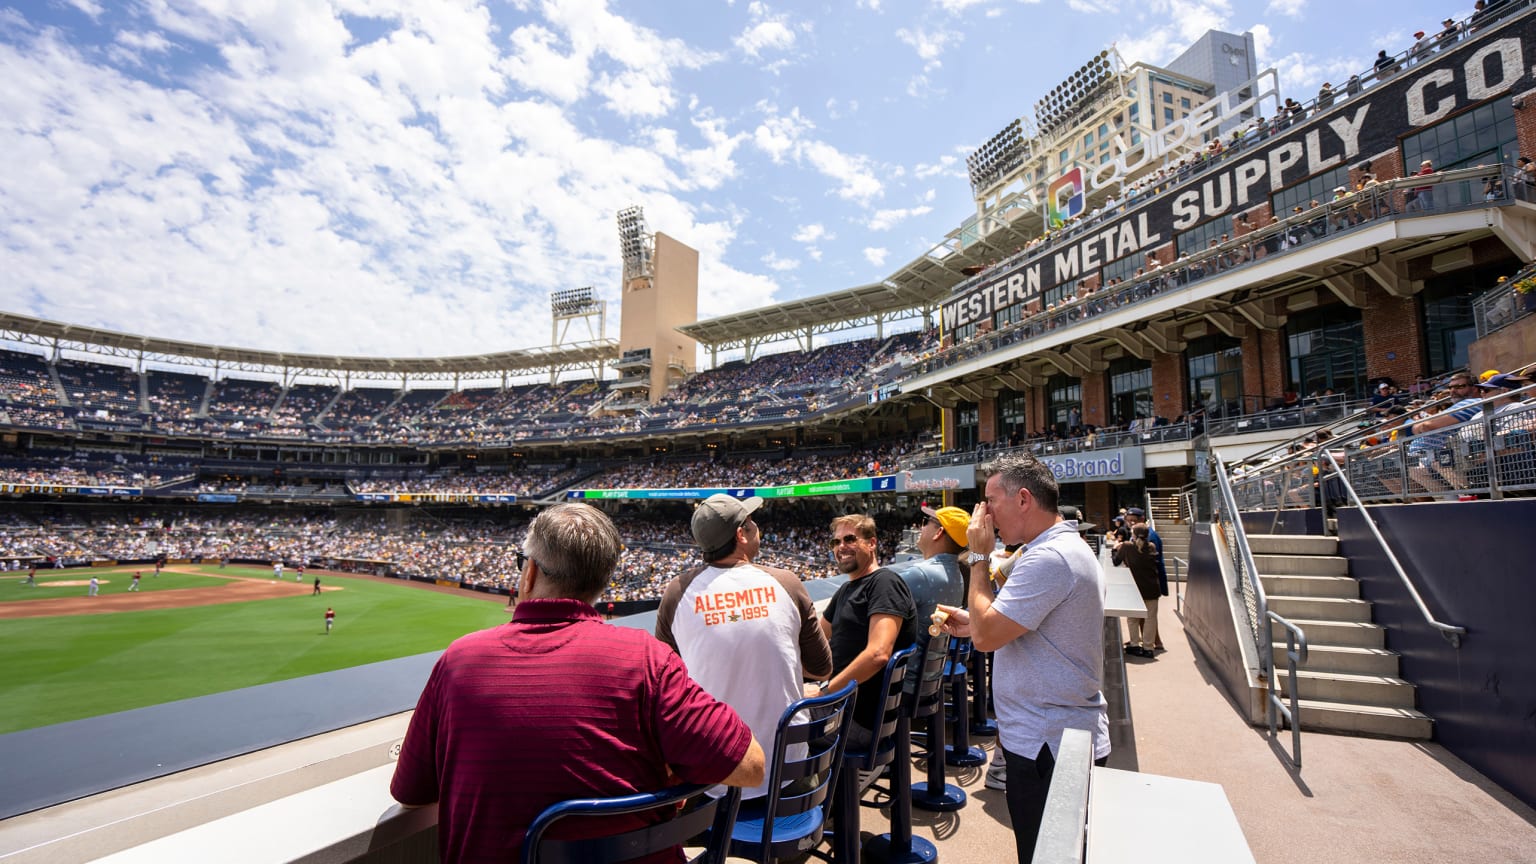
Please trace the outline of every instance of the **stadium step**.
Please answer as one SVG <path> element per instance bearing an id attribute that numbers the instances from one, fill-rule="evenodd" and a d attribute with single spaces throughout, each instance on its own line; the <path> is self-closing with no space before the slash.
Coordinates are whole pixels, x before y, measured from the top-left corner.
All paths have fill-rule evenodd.
<path id="1" fill-rule="evenodd" d="M 1334 537 L 1289 535 L 1270 535 L 1248 534 L 1247 538 L 1251 550 L 1255 556 L 1262 555 L 1294 556 L 1303 555 L 1337 556 L 1338 540 Z"/>
<path id="2" fill-rule="evenodd" d="M 1284 616 L 1303 631 L 1308 640 L 1309 649 L 1322 646 L 1369 648 L 1383 648 L 1385 644 L 1385 628 L 1368 621 L 1332 621 Z M 1275 644 L 1284 647 L 1286 631 L 1280 624 L 1271 622 L 1271 633 Z"/>
<path id="3" fill-rule="evenodd" d="M 1301 667 L 1297 672 L 1298 696 L 1303 699 L 1404 708 L 1413 708 L 1416 703 L 1416 690 L 1411 683 L 1397 677 L 1316 671 Z M 1284 690 L 1288 676 L 1288 669 L 1281 665 L 1276 665 L 1276 686 Z"/>
<path id="4" fill-rule="evenodd" d="M 1433 720 L 1428 715 L 1411 708 L 1356 704 L 1324 700 L 1298 699 L 1298 705 L 1302 729 L 1310 731 L 1319 731 L 1421 740 L 1429 740 L 1433 733 Z"/>
<path id="5" fill-rule="evenodd" d="M 1395 677 L 1400 671 L 1400 654 L 1383 648 L 1336 645 L 1312 645 L 1309 640 L 1307 661 L 1304 668 L 1310 671 Z M 1277 640 L 1273 645 L 1273 658 L 1277 668 L 1283 668 L 1287 662 L 1285 642 Z M 1309 629 L 1303 628 L 1310 640 L 1313 634 Z"/>
<path id="6" fill-rule="evenodd" d="M 1333 556 L 1306 554 L 1275 555 L 1255 553 L 1253 557 L 1260 574 L 1269 575 L 1310 575 L 1325 576 L 1346 575 L 1349 571 L 1349 560 L 1340 556 Z"/>
<path id="7" fill-rule="evenodd" d="M 1365 600 L 1327 597 L 1307 597 L 1269 596 L 1268 601 L 1269 609 L 1288 619 L 1306 619 L 1328 621 L 1346 621 L 1366 623 L 1372 620 L 1372 604 Z"/>
<path id="8" fill-rule="evenodd" d="M 1359 582 L 1348 576 L 1274 575 L 1261 575 L 1261 581 L 1267 595 L 1295 597 L 1320 597 L 1344 599 L 1358 599 L 1360 591 Z"/>

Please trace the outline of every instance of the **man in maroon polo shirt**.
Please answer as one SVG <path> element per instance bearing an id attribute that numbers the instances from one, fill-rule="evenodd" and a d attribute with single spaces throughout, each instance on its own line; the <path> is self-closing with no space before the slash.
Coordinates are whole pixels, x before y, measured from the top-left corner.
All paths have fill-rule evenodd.
<path id="1" fill-rule="evenodd" d="M 764 779 L 764 754 L 745 724 L 731 708 L 713 699 L 691 680 L 679 656 L 644 631 L 606 625 L 592 605 L 605 588 L 619 559 L 621 542 L 607 516 L 585 504 L 561 504 L 542 512 L 529 527 L 518 601 L 511 623 L 455 640 L 435 666 L 410 722 L 391 786 L 392 797 L 407 807 L 438 803 L 440 847 L 443 862 L 515 861 L 528 825 L 549 804 L 576 797 L 606 797 L 660 789 L 679 782 L 756 786 Z M 625 817 L 618 830 L 640 826 L 640 817 Z M 677 851 L 647 860 L 680 861 Z"/>

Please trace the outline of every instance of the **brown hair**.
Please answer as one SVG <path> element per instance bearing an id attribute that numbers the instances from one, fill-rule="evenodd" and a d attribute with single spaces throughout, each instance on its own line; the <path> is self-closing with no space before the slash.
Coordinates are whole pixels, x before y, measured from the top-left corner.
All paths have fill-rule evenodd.
<path id="1" fill-rule="evenodd" d="M 866 540 L 872 540 L 876 538 L 876 525 L 873 519 L 866 514 L 847 514 L 834 518 L 830 524 L 830 529 L 835 533 L 841 525 L 848 525 L 862 538 Z"/>

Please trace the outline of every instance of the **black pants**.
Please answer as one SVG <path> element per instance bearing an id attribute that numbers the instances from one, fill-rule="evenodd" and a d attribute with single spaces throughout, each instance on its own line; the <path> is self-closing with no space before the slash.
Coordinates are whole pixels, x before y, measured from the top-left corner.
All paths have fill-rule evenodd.
<path id="1" fill-rule="evenodd" d="M 1038 754 L 1032 759 L 1004 750 L 1006 770 L 1006 800 L 1015 835 L 1018 864 L 1029 864 L 1032 860 L 1055 765 L 1054 756 L 1047 744 L 1042 744 Z M 1102 767 L 1107 762 L 1107 758 L 1095 760 L 1095 765 Z"/>

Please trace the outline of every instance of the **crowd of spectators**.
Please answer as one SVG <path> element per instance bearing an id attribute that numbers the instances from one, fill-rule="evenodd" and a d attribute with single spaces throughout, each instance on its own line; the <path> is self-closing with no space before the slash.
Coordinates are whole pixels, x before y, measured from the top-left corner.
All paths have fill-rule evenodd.
<path id="1" fill-rule="evenodd" d="M 406 526 L 391 528 L 384 513 L 317 510 L 311 512 L 181 509 L 153 511 L 58 509 L 11 511 L 0 517 L 0 560 L 40 561 L 56 557 L 71 565 L 100 560 L 182 559 L 276 561 L 345 571 L 448 580 L 510 591 L 515 587 L 521 566 L 520 548 L 527 522 L 521 514 L 503 511 L 491 515 L 413 512 Z M 700 562 L 688 527 L 691 504 L 674 502 L 618 510 L 615 518 L 627 545 L 604 601 L 655 599 L 669 580 Z M 787 568 L 804 579 L 823 578 L 836 573 L 827 553 L 828 524 L 837 509 L 821 502 L 785 502 L 760 511 L 764 545 L 760 561 Z M 881 518 L 881 555 L 892 555 L 903 527 L 902 519 Z"/>
<path id="2" fill-rule="evenodd" d="M 656 403 L 637 413 L 605 410 L 620 395 L 604 382 L 582 381 L 459 390 L 358 388 L 339 393 L 333 385 L 295 384 L 286 389 L 275 382 L 221 378 L 209 393 L 209 379 L 191 374 L 150 370 L 144 383 L 145 401 L 139 402 L 140 375 L 124 368 L 75 361 L 60 367 L 65 389 L 80 395 L 79 409 L 61 402 L 45 358 L 19 352 L 0 352 L 0 423 L 58 429 L 110 422 L 156 433 L 214 438 L 264 438 L 334 442 L 442 444 L 490 444 L 556 438 L 566 439 L 793 418 L 864 400 L 872 389 L 899 376 L 901 370 L 932 350 L 935 334 L 917 331 L 882 339 L 863 339 L 729 363 L 686 379 Z"/>

